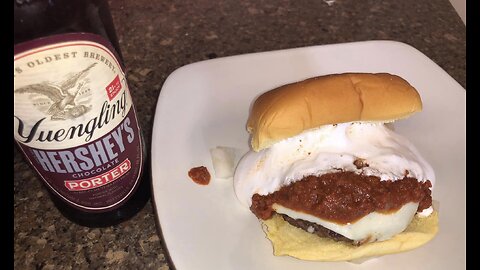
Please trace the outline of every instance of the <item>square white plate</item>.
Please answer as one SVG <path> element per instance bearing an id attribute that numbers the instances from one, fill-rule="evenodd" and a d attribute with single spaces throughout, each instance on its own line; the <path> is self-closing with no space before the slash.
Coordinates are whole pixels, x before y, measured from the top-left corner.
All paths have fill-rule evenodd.
<path id="1" fill-rule="evenodd" d="M 234 56 L 195 63 L 179 68 L 169 76 L 163 86 L 158 100 L 153 128 L 152 147 L 152 174 L 154 203 L 164 239 L 172 260 L 178 270 L 219 269 L 223 270 L 284 269 L 461 269 L 465 267 L 465 217 L 466 144 L 465 139 L 466 96 L 465 90 L 441 68 L 415 48 L 402 43 L 390 41 L 368 41 L 351 43 L 309 47 Z M 276 257 L 272 255 L 272 246 L 265 237 L 260 225 L 254 215 L 240 204 L 234 193 L 232 179 L 212 179 L 209 185 L 203 186 L 194 183 L 187 174 L 190 168 L 203 165 L 214 175 L 209 149 L 219 146 L 227 146 L 239 149 L 242 154 L 249 150 L 248 136 L 245 127 L 251 103 L 257 95 L 280 85 L 319 75 L 344 72 L 386 72 L 399 75 L 416 87 L 422 98 L 425 110 L 409 118 L 395 123 L 396 131 L 409 138 L 435 169 L 437 180 L 432 197 L 440 203 L 440 230 L 436 238 L 424 246 L 413 251 L 372 259 L 360 265 L 344 262 L 331 263 L 303 261 L 288 257 Z"/>

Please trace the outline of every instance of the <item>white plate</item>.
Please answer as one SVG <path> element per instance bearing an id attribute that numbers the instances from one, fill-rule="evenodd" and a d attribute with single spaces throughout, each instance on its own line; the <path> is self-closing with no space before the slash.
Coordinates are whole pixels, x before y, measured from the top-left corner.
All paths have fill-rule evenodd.
<path id="1" fill-rule="evenodd" d="M 419 51 L 403 43 L 388 41 L 369 41 L 342 44 L 308 47 L 235 56 L 205 61 L 181 67 L 171 74 L 164 84 L 158 100 L 153 128 L 152 161 L 153 197 L 164 240 L 172 260 L 178 270 L 223 269 L 282 269 L 461 269 L 465 267 L 465 182 L 466 176 L 465 135 L 466 97 L 465 90 L 443 70 Z M 396 131 L 410 138 L 436 171 L 437 181 L 433 194 L 434 199 L 440 202 L 440 230 L 436 238 L 424 246 L 409 252 L 376 258 L 359 265 L 346 262 L 333 263 L 301 261 L 290 257 L 273 257 L 271 243 L 266 239 L 259 223 L 253 214 L 241 205 L 234 195 L 232 180 L 217 179 L 213 178 L 208 186 L 197 185 L 186 175 L 190 168 L 203 165 L 214 175 L 209 149 L 218 146 L 228 146 L 238 148 L 244 154 L 248 149 L 248 136 L 245 126 L 251 101 L 259 94 L 280 85 L 314 76 L 343 72 L 387 72 L 400 75 L 417 88 L 423 100 L 424 110 L 406 120 L 398 121 L 395 125 Z"/>

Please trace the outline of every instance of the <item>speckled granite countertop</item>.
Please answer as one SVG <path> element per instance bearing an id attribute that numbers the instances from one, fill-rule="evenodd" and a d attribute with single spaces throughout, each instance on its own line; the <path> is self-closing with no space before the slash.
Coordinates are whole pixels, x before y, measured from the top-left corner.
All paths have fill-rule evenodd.
<path id="1" fill-rule="evenodd" d="M 184 65 L 206 59 L 246 53 L 316 45 L 379 39 L 396 40 L 410 44 L 431 58 L 466 88 L 466 28 L 448 0 L 427 1 L 407 0 L 402 1 L 388 0 L 337 0 L 331 5 L 322 0 L 247 0 L 243 1 L 231 0 L 168 0 L 164 1 L 146 0 L 111 0 L 111 8 L 127 67 L 132 92 L 149 145 L 156 100 L 163 83 L 171 72 Z M 161 241 L 157 233 L 154 211 L 150 203 L 132 219 L 117 226 L 98 229 L 92 229 L 79 226 L 62 217 L 50 200 L 47 193 L 18 151 L 14 149 L 14 269 L 96 269 L 100 268 L 123 269 L 170 269 Z"/>

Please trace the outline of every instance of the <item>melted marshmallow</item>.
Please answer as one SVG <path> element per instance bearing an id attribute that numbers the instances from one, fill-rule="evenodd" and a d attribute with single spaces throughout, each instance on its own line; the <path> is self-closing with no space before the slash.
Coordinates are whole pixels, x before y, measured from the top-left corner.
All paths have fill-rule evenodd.
<path id="1" fill-rule="evenodd" d="M 359 174 L 377 176 L 384 180 L 395 180 L 402 179 L 408 170 L 408 177 L 413 177 L 421 181 L 430 180 L 433 186 L 435 182 L 435 176 L 432 168 L 419 153 L 417 149 L 405 138 L 394 132 L 381 123 L 344 123 L 335 125 L 327 125 L 278 142 L 271 147 L 258 152 L 250 151 L 240 160 L 234 175 L 234 186 L 237 197 L 245 206 L 250 207 L 252 203 L 251 199 L 254 194 L 266 195 L 274 192 L 308 175 L 314 175 L 318 176 L 328 173 L 342 171 L 352 171 Z M 359 157 L 370 166 L 358 169 L 353 163 Z"/>

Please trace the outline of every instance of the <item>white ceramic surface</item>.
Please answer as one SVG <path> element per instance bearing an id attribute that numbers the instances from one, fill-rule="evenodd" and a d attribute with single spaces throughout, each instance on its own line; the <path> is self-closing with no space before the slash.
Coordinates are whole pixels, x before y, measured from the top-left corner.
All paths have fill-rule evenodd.
<path id="1" fill-rule="evenodd" d="M 157 215 L 164 239 L 172 260 L 178 270 L 226 269 L 299 269 L 463 269 L 465 265 L 465 220 L 466 142 L 465 138 L 466 96 L 465 90 L 441 68 L 419 51 L 406 44 L 390 41 L 368 41 L 361 42 L 316 46 L 227 57 L 195 63 L 179 68 L 168 77 L 162 88 L 157 105 L 153 129 L 152 150 L 152 168 L 153 194 Z M 212 179 L 208 186 L 199 186 L 186 175 L 190 168 L 203 165 L 214 175 L 209 149 L 218 146 L 236 147 L 242 154 L 249 150 L 248 136 L 245 126 L 251 101 L 261 93 L 280 85 L 314 76 L 342 72 L 388 72 L 402 76 L 418 89 L 424 103 L 424 111 L 409 118 L 395 123 L 396 131 L 408 137 L 431 164 L 436 172 L 437 182 L 432 195 L 440 204 L 440 230 L 436 238 L 424 246 L 412 251 L 373 259 L 359 265 L 346 262 L 331 263 L 302 261 L 289 257 L 276 257 L 272 255 L 272 248 L 254 215 L 240 204 L 233 191 L 232 179 Z"/>

